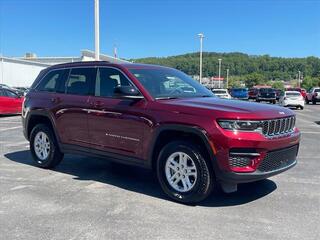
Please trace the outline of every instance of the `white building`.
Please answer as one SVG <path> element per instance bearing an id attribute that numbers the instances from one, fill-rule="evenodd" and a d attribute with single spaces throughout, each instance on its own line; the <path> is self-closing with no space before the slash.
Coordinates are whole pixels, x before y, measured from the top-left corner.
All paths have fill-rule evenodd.
<path id="1" fill-rule="evenodd" d="M 16 57 L 12 58 L 0 56 L 0 84 L 5 84 L 12 87 L 29 87 L 33 82 L 41 70 L 48 67 L 52 65 L 63 63 L 71 62 L 84 61 L 94 61 L 94 52 L 89 50 L 81 50 L 81 57 L 38 57 L 34 54 L 28 54 L 24 57 Z M 112 57 L 107 55 L 101 54 L 100 56 L 100 60 L 115 63 L 128 63 L 130 62 L 121 59 Z"/>

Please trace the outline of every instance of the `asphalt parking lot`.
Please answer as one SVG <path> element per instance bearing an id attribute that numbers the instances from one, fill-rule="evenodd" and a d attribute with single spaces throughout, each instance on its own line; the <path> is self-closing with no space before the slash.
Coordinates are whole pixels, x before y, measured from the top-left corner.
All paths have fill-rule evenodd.
<path id="1" fill-rule="evenodd" d="M 303 111 L 297 109 L 297 125 L 303 134 L 300 148 L 298 166 L 282 174 L 260 182 L 240 185 L 237 193 L 214 196 L 195 206 L 187 206 L 173 202 L 165 196 L 152 173 L 146 170 L 110 163 L 104 160 L 72 155 L 67 155 L 62 163 L 54 170 L 46 170 L 35 167 L 32 162 L 27 141 L 23 137 L 20 116 L 0 117 L 0 239 L 150 239 L 300 239 L 320 239 L 320 157 L 319 153 L 320 143 L 320 126 L 315 122 L 320 121 L 320 105 L 307 105 Z"/>

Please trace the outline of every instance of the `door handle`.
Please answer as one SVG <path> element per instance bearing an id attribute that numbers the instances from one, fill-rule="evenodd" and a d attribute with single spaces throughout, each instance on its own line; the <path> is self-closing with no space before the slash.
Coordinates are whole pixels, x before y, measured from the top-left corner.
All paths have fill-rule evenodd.
<path id="1" fill-rule="evenodd" d="M 104 104 L 100 101 L 96 101 L 95 103 L 94 101 L 91 105 L 96 108 L 102 107 Z"/>
<path id="2" fill-rule="evenodd" d="M 52 99 L 51 97 L 51 102 L 53 103 L 57 103 L 56 104 L 62 101 L 60 99 L 59 97 L 53 97 Z"/>

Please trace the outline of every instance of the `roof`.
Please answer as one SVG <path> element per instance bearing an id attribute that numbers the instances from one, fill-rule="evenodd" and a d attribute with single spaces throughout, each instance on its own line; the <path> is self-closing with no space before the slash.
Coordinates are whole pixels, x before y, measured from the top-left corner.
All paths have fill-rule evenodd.
<path id="1" fill-rule="evenodd" d="M 122 68 L 121 67 L 121 66 L 129 69 L 144 69 L 149 68 L 147 69 L 154 68 L 152 69 L 166 68 L 170 68 L 164 66 L 147 64 L 133 63 L 111 63 L 107 61 L 83 61 L 79 62 L 73 62 L 58 64 L 50 66 L 49 69 L 63 68 L 87 66 L 113 66 Z"/>

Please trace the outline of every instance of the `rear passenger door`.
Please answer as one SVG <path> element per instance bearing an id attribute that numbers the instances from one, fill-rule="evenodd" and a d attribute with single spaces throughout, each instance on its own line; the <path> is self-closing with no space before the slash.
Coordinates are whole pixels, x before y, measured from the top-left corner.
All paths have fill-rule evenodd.
<path id="1" fill-rule="evenodd" d="M 65 92 L 56 95 L 57 108 L 55 114 L 57 125 L 62 143 L 75 145 L 85 147 L 90 147 L 90 140 L 88 136 L 88 120 L 89 96 L 94 94 L 94 85 L 96 76 L 97 68 L 93 67 L 83 67 L 81 68 L 71 68 L 65 85 Z"/>

